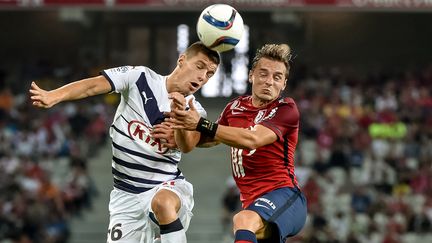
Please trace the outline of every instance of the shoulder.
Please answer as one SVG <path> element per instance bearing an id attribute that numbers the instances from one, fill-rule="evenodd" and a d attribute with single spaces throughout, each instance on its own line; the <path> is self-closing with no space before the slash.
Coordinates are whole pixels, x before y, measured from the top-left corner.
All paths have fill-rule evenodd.
<path id="1" fill-rule="evenodd" d="M 277 100 L 277 102 L 280 106 L 281 103 L 282 105 L 285 104 L 290 104 L 296 106 L 296 104 L 293 98 L 289 97 L 282 97 L 284 98 L 279 98 L 281 99 Z"/>
<path id="2" fill-rule="evenodd" d="M 248 99 L 249 96 L 240 96 L 238 97 L 237 97 L 228 102 L 225 109 L 229 108 L 227 109 L 231 110 L 237 108 L 244 104 Z"/>
<path id="3" fill-rule="evenodd" d="M 111 69 L 116 72 L 125 73 L 133 73 L 140 74 L 144 73 L 147 76 L 152 76 L 156 77 L 161 76 L 161 75 L 157 73 L 148 67 L 144 66 L 123 66 Z"/>
<path id="4" fill-rule="evenodd" d="M 297 126 L 299 121 L 300 115 L 296 105 L 293 99 L 288 97 L 286 98 L 281 98 L 277 100 L 272 104 L 271 109 L 267 115 L 263 120 L 264 121 L 268 121 L 281 122 L 279 123 L 284 124 L 287 126 Z"/>
<path id="5" fill-rule="evenodd" d="M 130 77 L 132 81 L 136 81 L 145 82 L 151 85 L 153 83 L 159 84 L 161 80 L 165 77 L 157 73 L 151 69 L 145 66 L 129 66 L 129 77 Z"/>
<path id="6" fill-rule="evenodd" d="M 146 75 L 147 76 L 151 78 L 156 79 L 163 78 L 163 76 L 151 69 L 147 67 L 143 66 L 138 66 L 137 69 L 137 71 L 144 72 Z"/>
<path id="7" fill-rule="evenodd" d="M 276 100 L 273 106 L 275 107 L 279 107 L 284 109 L 293 111 L 298 112 L 298 109 L 296 104 L 293 98 L 289 97 L 286 97 L 282 98 L 278 99 L 280 100 Z"/>
<path id="8" fill-rule="evenodd" d="M 122 66 L 106 69 L 106 71 L 109 71 L 113 73 L 122 73 L 137 72 L 143 72 L 145 69 L 145 67 L 141 66 L 136 66 L 124 65 L 126 66 Z"/>

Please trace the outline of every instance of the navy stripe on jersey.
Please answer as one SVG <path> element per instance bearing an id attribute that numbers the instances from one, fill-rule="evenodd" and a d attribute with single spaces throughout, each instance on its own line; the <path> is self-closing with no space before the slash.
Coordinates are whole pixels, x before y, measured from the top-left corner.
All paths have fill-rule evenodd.
<path id="1" fill-rule="evenodd" d="M 114 178 L 114 187 L 115 187 L 122 190 L 127 192 L 136 194 L 144 192 L 149 190 L 153 188 L 138 187 L 134 186 L 122 181 L 118 180 Z"/>
<path id="2" fill-rule="evenodd" d="M 136 194 L 148 191 L 149 190 L 153 188 L 137 187 L 123 181 L 114 178 L 114 187 L 127 192 Z M 179 176 L 173 179 L 184 179 L 184 177 L 183 176 Z"/>
<path id="3" fill-rule="evenodd" d="M 149 172 L 162 174 L 169 175 L 179 175 L 181 171 L 177 170 L 177 172 L 169 172 L 162 170 L 154 168 L 140 164 L 131 163 L 120 159 L 113 156 L 112 159 L 116 164 L 132 169 L 144 171 Z"/>
<path id="4" fill-rule="evenodd" d="M 163 113 L 159 110 L 158 104 L 156 98 L 148 84 L 145 74 L 146 73 L 142 73 L 136 83 L 142 99 L 143 101 L 143 106 L 151 125 L 159 124 L 160 123 L 164 121 L 164 117 Z"/>
<path id="5" fill-rule="evenodd" d="M 126 102 L 126 103 L 131 110 L 133 111 L 139 116 L 144 119 L 144 117 L 138 112 L 134 109 L 133 108 L 130 104 Z"/>
<path id="6" fill-rule="evenodd" d="M 289 158 L 288 154 L 289 148 L 288 139 L 288 135 L 285 135 L 284 140 L 283 146 L 284 148 L 284 166 L 287 168 L 289 176 L 290 176 L 292 183 L 296 188 L 300 190 L 295 182 L 295 178 L 293 173 L 292 172 L 289 167 Z"/>
<path id="7" fill-rule="evenodd" d="M 165 157 L 167 159 L 164 159 L 156 157 L 146 154 L 135 151 L 124 147 L 117 144 L 113 141 L 112 143 L 114 148 L 115 148 L 123 152 L 140 157 L 145 159 L 150 160 L 157 162 L 162 162 L 169 163 L 177 165 L 178 163 L 178 162 L 172 159 Z"/>
<path id="8" fill-rule="evenodd" d="M 130 122 L 122 115 L 120 115 L 125 122 L 128 123 Z"/>
<path id="9" fill-rule="evenodd" d="M 289 163 L 288 157 L 289 159 L 288 152 L 289 148 L 288 147 L 288 136 L 287 134 L 284 138 L 283 146 L 284 154 L 284 166 L 287 167 L 288 167 Z"/>
<path id="10" fill-rule="evenodd" d="M 110 92 L 116 91 L 115 90 L 115 86 L 113 82 L 109 76 L 110 75 L 107 75 L 105 71 L 101 71 L 100 74 L 102 75 L 109 81 L 111 88 Z"/>
<path id="11" fill-rule="evenodd" d="M 112 168 L 112 173 L 116 176 L 120 178 L 125 179 L 136 182 L 148 184 L 160 184 L 164 182 L 165 181 L 161 181 L 149 180 L 141 178 L 130 176 L 117 170 L 114 168 Z"/>
<path id="12" fill-rule="evenodd" d="M 128 138 L 132 140 L 134 140 L 134 139 L 119 129 L 115 126 L 113 125 L 111 125 L 112 129 L 113 127 L 115 131 Z"/>

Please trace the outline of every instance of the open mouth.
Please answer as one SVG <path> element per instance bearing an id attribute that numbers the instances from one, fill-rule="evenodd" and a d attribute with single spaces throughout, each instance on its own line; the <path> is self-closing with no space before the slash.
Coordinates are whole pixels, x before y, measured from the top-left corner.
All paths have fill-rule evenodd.
<path id="1" fill-rule="evenodd" d="M 194 82 L 191 82 L 191 84 L 195 89 L 199 87 L 199 84 Z"/>

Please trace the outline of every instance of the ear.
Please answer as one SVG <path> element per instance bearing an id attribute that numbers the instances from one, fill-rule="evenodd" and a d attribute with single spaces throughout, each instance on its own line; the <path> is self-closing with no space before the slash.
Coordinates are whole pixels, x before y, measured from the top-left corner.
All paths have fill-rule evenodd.
<path id="1" fill-rule="evenodd" d="M 287 84 L 287 80 L 289 79 L 285 79 L 284 84 L 282 90 L 285 90 Z"/>
<path id="2" fill-rule="evenodd" d="M 180 67 L 184 64 L 185 60 L 185 58 L 186 58 L 184 54 L 181 54 L 178 59 L 177 61 L 177 65 Z"/>
<path id="3" fill-rule="evenodd" d="M 248 80 L 251 84 L 252 83 L 252 79 L 253 75 L 252 76 L 253 71 L 251 70 L 250 69 L 248 76 Z"/>

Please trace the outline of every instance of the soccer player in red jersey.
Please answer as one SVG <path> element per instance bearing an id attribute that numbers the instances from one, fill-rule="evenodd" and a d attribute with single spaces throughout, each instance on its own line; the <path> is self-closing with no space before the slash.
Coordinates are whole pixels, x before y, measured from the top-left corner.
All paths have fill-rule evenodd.
<path id="1" fill-rule="evenodd" d="M 217 122 L 217 124 L 199 116 L 191 102 L 189 102 L 190 110 L 185 110 L 185 100 L 179 95 L 172 95 L 173 102 L 170 121 L 174 123 L 173 127 L 178 132 L 182 129 L 200 131 L 203 146 L 210 146 L 222 143 L 231 146 L 232 174 L 240 191 L 243 210 L 234 216 L 233 221 L 235 236 L 235 243 L 269 242 L 274 243 L 284 243 L 287 238 L 298 233 L 304 225 L 307 213 L 306 200 L 298 185 L 295 173 L 294 154 L 298 138 L 299 122 L 299 112 L 293 98 L 282 98 L 281 93 L 285 89 L 289 73 L 291 52 L 289 46 L 284 44 L 267 44 L 258 50 L 249 73 L 249 80 L 252 84 L 252 94 L 248 96 L 241 96 L 228 103 Z M 184 146 L 188 142 L 175 140 L 179 146 Z"/>

